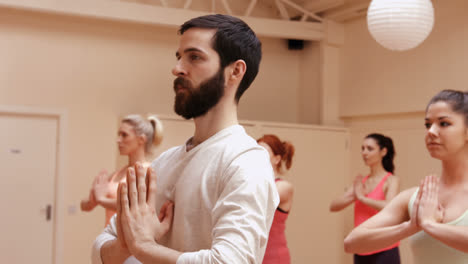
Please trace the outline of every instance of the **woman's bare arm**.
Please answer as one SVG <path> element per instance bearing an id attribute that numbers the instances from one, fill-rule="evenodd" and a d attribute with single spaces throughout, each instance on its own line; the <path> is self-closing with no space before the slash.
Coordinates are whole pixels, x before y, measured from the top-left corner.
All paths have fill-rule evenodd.
<path id="1" fill-rule="evenodd" d="M 398 195 L 381 211 L 360 225 L 353 229 L 349 235 L 345 239 L 344 244 L 346 253 L 365 253 L 381 249 L 391 245 L 419 231 L 421 229 L 416 225 L 415 214 L 412 219 L 408 212 L 408 204 L 411 197 L 416 190 L 416 187 L 402 192 Z M 416 213 L 415 209 L 412 213 Z"/>

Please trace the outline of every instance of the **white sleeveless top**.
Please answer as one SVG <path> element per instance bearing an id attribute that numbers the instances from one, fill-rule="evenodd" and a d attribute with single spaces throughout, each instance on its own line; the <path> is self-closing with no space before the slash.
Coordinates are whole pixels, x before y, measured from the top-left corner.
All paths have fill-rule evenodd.
<path id="1" fill-rule="evenodd" d="M 414 258 L 414 264 L 467 264 L 468 262 L 468 254 L 450 247 L 443 243 L 433 238 L 423 231 L 421 231 L 410 237 L 410 242 Z M 446 223 L 447 225 L 462 226 L 468 226 L 468 210 L 456 219 L 450 222 Z M 418 192 L 419 188 L 418 188 L 411 198 L 408 205 L 409 214 L 411 215 L 412 208 Z"/>

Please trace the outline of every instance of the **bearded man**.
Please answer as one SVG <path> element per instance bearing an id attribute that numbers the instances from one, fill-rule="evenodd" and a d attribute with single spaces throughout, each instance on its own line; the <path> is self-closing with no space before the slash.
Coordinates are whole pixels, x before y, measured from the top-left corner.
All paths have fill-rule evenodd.
<path id="1" fill-rule="evenodd" d="M 185 144 L 168 150 L 156 159 L 149 170 L 145 172 L 140 163 L 127 171 L 127 182 L 119 185 L 118 198 L 118 210 L 111 223 L 96 240 L 93 247 L 93 263 L 175 263 L 179 264 L 200 263 L 262 263 L 272 221 L 279 200 L 274 181 L 274 177 L 268 153 L 252 139 L 238 123 L 237 110 L 239 99 L 257 75 L 261 58 L 261 43 L 246 23 L 237 18 L 224 15 L 208 15 L 189 20 L 180 27 L 181 38 L 176 54 L 177 62 L 171 73 L 177 77 L 174 81 L 175 100 L 174 111 L 187 119 L 194 119 L 195 133 Z"/>

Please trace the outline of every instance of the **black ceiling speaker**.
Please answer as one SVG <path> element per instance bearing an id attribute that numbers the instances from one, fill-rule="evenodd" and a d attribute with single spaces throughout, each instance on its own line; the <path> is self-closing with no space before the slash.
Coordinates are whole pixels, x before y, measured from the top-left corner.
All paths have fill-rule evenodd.
<path id="1" fill-rule="evenodd" d="M 288 39 L 288 49 L 291 50 L 302 50 L 304 47 L 304 40 L 292 39 Z"/>

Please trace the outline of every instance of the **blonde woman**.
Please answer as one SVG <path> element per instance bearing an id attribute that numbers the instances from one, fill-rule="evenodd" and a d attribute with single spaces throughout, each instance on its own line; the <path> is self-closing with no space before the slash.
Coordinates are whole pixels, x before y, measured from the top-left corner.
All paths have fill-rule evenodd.
<path id="1" fill-rule="evenodd" d="M 140 115 L 128 115 L 122 120 L 119 128 L 117 141 L 120 155 L 128 156 L 128 164 L 114 172 L 109 174 L 104 170 L 99 173 L 95 178 L 87 198 L 81 201 L 81 211 L 92 211 L 98 204 L 106 209 L 106 215 L 105 224 L 107 225 L 110 219 L 116 212 L 116 204 L 118 184 L 126 179 L 127 168 L 135 165 L 136 162 L 141 162 L 146 168 L 151 164 L 145 159 L 151 152 L 153 148 L 157 146 L 161 143 L 163 134 L 163 127 L 161 121 L 155 116 L 149 116 L 145 118 Z"/>

